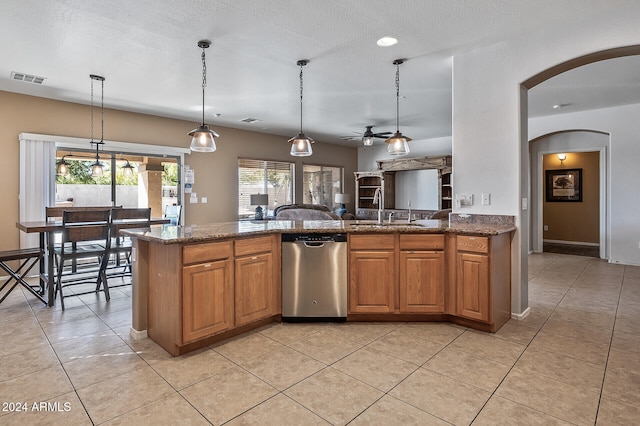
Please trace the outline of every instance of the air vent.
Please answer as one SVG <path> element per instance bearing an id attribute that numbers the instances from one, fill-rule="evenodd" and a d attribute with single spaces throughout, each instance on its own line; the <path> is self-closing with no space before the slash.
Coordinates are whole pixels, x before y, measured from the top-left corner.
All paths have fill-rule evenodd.
<path id="1" fill-rule="evenodd" d="M 44 82 L 45 78 L 46 77 L 42 77 L 24 73 L 15 72 L 11 72 L 11 77 L 12 79 L 36 84 L 41 84 Z"/>
<path id="2" fill-rule="evenodd" d="M 239 121 L 250 124 L 253 123 L 260 122 L 261 120 L 254 118 L 246 118 Z"/>

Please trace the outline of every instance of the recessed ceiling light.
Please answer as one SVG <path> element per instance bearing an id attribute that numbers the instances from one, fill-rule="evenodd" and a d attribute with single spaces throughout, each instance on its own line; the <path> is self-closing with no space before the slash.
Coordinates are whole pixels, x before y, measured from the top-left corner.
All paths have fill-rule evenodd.
<path id="1" fill-rule="evenodd" d="M 389 36 L 384 36 L 377 41 L 377 45 L 381 47 L 389 47 L 394 45 L 398 43 L 398 41 L 396 38 Z"/>
<path id="2" fill-rule="evenodd" d="M 247 118 L 240 120 L 242 122 L 252 124 L 250 123 L 255 123 L 261 121 L 261 120 L 254 118 L 248 117 L 250 118 Z"/>

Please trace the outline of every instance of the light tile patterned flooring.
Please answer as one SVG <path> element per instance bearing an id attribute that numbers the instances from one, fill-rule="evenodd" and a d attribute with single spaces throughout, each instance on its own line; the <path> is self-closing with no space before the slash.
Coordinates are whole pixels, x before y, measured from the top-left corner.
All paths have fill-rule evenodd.
<path id="1" fill-rule="evenodd" d="M 531 314 L 524 321 L 509 321 L 495 336 L 443 323 L 276 324 L 174 359 L 148 339 L 136 342 L 129 338 L 130 310 L 130 288 L 113 289 L 109 304 L 92 294 L 66 299 L 67 311 L 45 307 L 16 290 L 0 307 L 0 425 L 54 424 L 69 425 L 97 424 L 118 425 L 162 424 L 297 425 L 347 424 L 358 425 L 497 425 L 640 424 L 640 267 L 613 265 L 597 259 L 544 253 L 529 256 Z M 10 412 L 18 403 L 27 403 L 27 412 Z"/>

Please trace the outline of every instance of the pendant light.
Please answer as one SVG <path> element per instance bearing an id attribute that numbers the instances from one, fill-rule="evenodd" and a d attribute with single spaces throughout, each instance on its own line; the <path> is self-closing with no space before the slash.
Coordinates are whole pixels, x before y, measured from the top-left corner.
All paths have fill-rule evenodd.
<path id="1" fill-rule="evenodd" d="M 56 175 L 63 176 L 67 176 L 69 173 L 69 168 L 70 164 L 65 160 L 66 155 L 65 154 L 56 164 Z"/>
<path id="2" fill-rule="evenodd" d="M 202 58 L 202 122 L 200 126 L 187 134 L 192 137 L 190 149 L 197 152 L 213 152 L 216 150 L 216 146 L 214 138 L 219 136 L 216 132 L 210 129 L 208 125 L 205 124 L 205 91 L 207 74 L 206 70 L 205 49 L 209 48 L 211 42 L 208 40 L 200 40 L 198 43 L 198 47 L 202 48 L 201 60 Z"/>
<path id="3" fill-rule="evenodd" d="M 130 164 L 128 160 L 125 159 L 126 163 L 126 164 L 121 167 L 122 171 L 123 171 L 124 175 L 128 177 L 133 175 L 134 171 L 134 167 Z"/>
<path id="4" fill-rule="evenodd" d="M 95 162 L 91 165 L 92 169 L 92 177 L 98 177 L 102 176 L 104 167 L 100 162 L 99 151 L 104 145 L 104 84 L 105 78 L 101 76 L 90 74 L 91 82 L 91 138 L 90 142 L 92 149 L 95 144 L 96 153 Z M 94 95 L 94 81 L 101 81 L 101 137 L 99 141 L 94 141 L 94 101 L 93 103 Z"/>
<path id="5" fill-rule="evenodd" d="M 395 81 L 396 85 L 396 133 L 384 141 L 388 144 L 388 154 L 393 155 L 400 156 L 408 154 L 410 151 L 407 142 L 411 141 L 411 138 L 402 135 L 402 134 L 399 130 L 399 66 L 405 61 L 402 59 L 396 59 L 393 63 L 396 67 L 396 77 Z"/>
<path id="6" fill-rule="evenodd" d="M 300 81 L 300 132 L 294 137 L 288 140 L 291 145 L 290 155 L 301 157 L 305 156 L 311 156 L 313 152 L 311 144 L 315 141 L 311 138 L 306 136 L 303 131 L 302 120 L 303 92 L 303 67 L 308 64 L 309 60 L 300 60 L 296 62 L 300 69 L 299 77 Z"/>

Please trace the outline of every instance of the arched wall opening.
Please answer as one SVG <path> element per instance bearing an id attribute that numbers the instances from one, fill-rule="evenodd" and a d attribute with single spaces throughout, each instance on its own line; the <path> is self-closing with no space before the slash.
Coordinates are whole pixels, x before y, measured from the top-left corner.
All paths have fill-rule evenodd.
<path id="1" fill-rule="evenodd" d="M 595 52 L 571 59 L 544 70 L 522 82 L 520 86 L 520 190 L 522 198 L 522 207 L 520 221 L 520 238 L 528 240 L 520 243 L 520 275 L 521 279 L 520 292 L 520 298 L 521 306 L 528 306 L 528 287 L 527 282 L 528 258 L 532 240 L 531 211 L 527 205 L 532 199 L 532 153 L 530 149 L 530 141 L 542 135 L 551 133 L 552 130 L 532 135 L 529 129 L 528 104 L 528 90 L 557 75 L 581 66 L 600 61 L 634 55 L 640 55 L 640 45 L 629 45 Z M 631 242 L 626 241 L 617 249 L 614 244 L 605 244 L 605 255 L 609 260 L 621 263 L 636 264 L 633 260 L 629 261 L 623 255 L 617 256 L 617 250 L 621 253 L 630 247 Z M 613 178 L 607 180 L 609 199 L 607 205 L 608 212 L 615 208 L 611 189 Z M 612 169 L 612 154 L 605 149 L 605 160 L 601 163 L 607 165 L 607 171 Z M 617 234 L 618 230 L 610 229 L 607 237 L 610 243 Z M 557 127 L 554 131 L 568 130 L 572 127 Z M 528 308 L 517 317 L 525 317 L 528 313 Z M 610 150 L 615 148 L 615 143 L 609 142 Z M 606 220 L 611 221 L 610 214 Z M 606 127 L 600 126 L 599 130 Z M 636 203 L 631 203 L 633 207 Z"/>
<path id="2" fill-rule="evenodd" d="M 531 179 L 530 196 L 531 202 L 529 245 L 529 252 L 535 252 L 539 253 L 543 251 L 543 218 L 543 207 L 545 197 L 543 167 L 543 156 L 547 154 L 560 153 L 574 153 L 599 152 L 598 178 L 599 184 L 598 218 L 600 258 L 608 258 L 610 227 L 609 198 L 608 183 L 610 179 L 607 155 L 610 148 L 610 135 L 606 132 L 594 130 L 570 129 L 550 133 L 537 137 L 530 141 Z"/>

